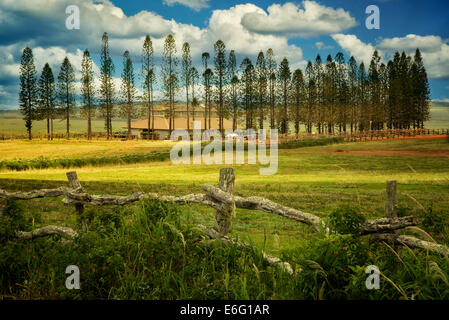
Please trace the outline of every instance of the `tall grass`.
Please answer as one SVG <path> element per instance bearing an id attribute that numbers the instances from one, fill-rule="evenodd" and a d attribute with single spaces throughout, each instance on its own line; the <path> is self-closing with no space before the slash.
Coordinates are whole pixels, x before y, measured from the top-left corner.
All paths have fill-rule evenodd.
<path id="1" fill-rule="evenodd" d="M 192 213 L 188 207 L 179 207 L 171 203 L 164 203 L 154 200 L 147 200 L 137 204 L 134 208 L 105 210 L 87 212 L 89 232 L 83 233 L 71 242 L 62 244 L 58 236 L 22 241 L 15 240 L 10 231 L 19 228 L 31 229 L 32 225 L 17 205 L 9 203 L 0 222 L 0 298 L 23 299 L 317 299 L 449 299 L 449 262 L 447 258 L 436 256 L 423 251 L 404 248 L 399 255 L 389 243 L 370 244 L 368 239 L 344 235 L 332 235 L 318 234 L 303 241 L 300 245 L 282 250 L 281 258 L 299 272 L 294 276 L 265 264 L 259 249 L 238 247 L 234 245 L 224 246 L 220 243 L 207 243 L 190 218 Z M 81 290 L 66 290 L 65 285 L 66 275 L 65 268 L 69 265 L 76 265 L 80 268 Z M 381 273 L 380 290 L 368 290 L 365 285 L 366 276 L 365 267 L 372 264 L 379 267 Z M 335 214 L 341 218 L 341 211 Z"/>

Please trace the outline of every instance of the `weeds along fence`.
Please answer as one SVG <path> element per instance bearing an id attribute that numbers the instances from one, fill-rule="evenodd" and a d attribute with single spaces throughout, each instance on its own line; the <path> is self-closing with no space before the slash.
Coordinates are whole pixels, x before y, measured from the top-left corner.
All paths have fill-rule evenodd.
<path id="1" fill-rule="evenodd" d="M 248 247 L 249 245 L 228 236 L 235 208 L 239 208 L 275 214 L 308 225 L 317 232 L 336 233 L 318 216 L 276 203 L 268 199 L 256 196 L 242 197 L 234 195 L 235 175 L 233 168 L 221 168 L 218 187 L 206 183 L 203 187 L 204 193 L 179 196 L 171 196 L 139 192 L 124 196 L 108 195 L 94 195 L 85 193 L 75 171 L 67 173 L 69 187 L 64 186 L 54 189 L 43 189 L 26 192 L 8 192 L 0 189 L 0 202 L 6 200 L 28 200 L 49 197 L 65 197 L 61 200 L 65 205 L 74 206 L 80 222 L 80 229 L 75 231 L 71 228 L 51 225 L 29 231 L 20 231 L 16 234 L 17 238 L 25 240 L 52 235 L 60 235 L 65 242 L 77 236 L 79 232 L 89 232 L 84 219 L 85 205 L 100 206 L 106 206 L 110 205 L 123 206 L 145 199 L 151 198 L 161 201 L 170 201 L 180 205 L 185 205 L 191 203 L 197 203 L 208 206 L 216 210 L 216 225 L 212 229 L 199 224 L 198 228 L 204 235 L 206 245 L 218 241 L 225 245 L 234 244 L 241 246 Z M 387 181 L 385 212 L 385 217 L 366 221 L 355 226 L 350 233 L 356 236 L 370 236 L 370 242 L 383 241 L 392 241 L 396 245 L 427 250 L 445 256 L 449 256 L 449 247 L 430 241 L 399 234 L 399 230 L 409 228 L 417 228 L 418 220 L 415 216 L 397 217 L 397 200 L 396 181 Z M 291 266 L 278 258 L 263 253 L 264 258 L 270 265 L 280 267 L 285 271 L 292 274 L 298 271 L 292 270 Z M 2 213 L 0 205 L 0 218 Z"/>

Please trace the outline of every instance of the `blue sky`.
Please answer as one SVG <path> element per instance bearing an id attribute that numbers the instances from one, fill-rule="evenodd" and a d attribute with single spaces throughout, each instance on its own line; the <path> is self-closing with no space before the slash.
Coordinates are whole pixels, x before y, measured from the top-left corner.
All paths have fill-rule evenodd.
<path id="1" fill-rule="evenodd" d="M 0 109 L 17 108 L 18 92 L 18 69 L 22 50 L 28 44 L 33 50 L 39 75 L 45 62 L 49 62 L 56 76 L 63 58 L 68 55 L 79 75 L 82 52 L 86 47 L 90 50 L 97 65 L 102 32 L 107 31 L 110 37 L 111 52 L 116 66 L 116 75 L 117 90 L 120 82 L 121 59 L 124 49 L 130 50 L 137 71 L 140 67 L 139 56 L 144 36 L 149 33 L 154 42 L 157 64 L 160 58 L 164 37 L 171 32 L 175 37 L 179 52 L 183 42 L 187 41 L 191 44 L 194 61 L 199 67 L 201 52 L 208 51 L 213 55 L 212 44 L 221 38 L 229 49 L 235 49 L 238 59 L 248 56 L 254 59 L 258 52 L 272 47 L 279 61 L 286 55 L 293 68 L 303 68 L 308 60 L 313 60 L 319 52 L 324 60 L 329 53 L 333 56 L 341 50 L 347 59 L 353 54 L 358 61 L 368 62 L 374 49 L 378 49 L 385 60 L 394 52 L 404 50 L 410 54 L 419 46 L 422 50 L 430 81 L 432 99 L 449 101 L 449 1 L 383 0 L 251 1 L 177 0 L 114 0 L 110 1 L 78 0 L 1 0 L 0 5 Z M 69 30 L 65 29 L 66 7 L 74 4 L 80 8 L 81 30 Z M 380 30 L 368 30 L 365 26 L 367 5 L 377 5 L 380 10 Z"/>

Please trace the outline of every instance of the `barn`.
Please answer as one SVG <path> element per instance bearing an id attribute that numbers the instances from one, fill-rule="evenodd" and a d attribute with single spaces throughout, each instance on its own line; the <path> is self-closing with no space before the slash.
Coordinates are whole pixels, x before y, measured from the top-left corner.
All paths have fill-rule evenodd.
<path id="1" fill-rule="evenodd" d="M 164 117 L 160 116 L 154 116 L 154 131 L 158 139 L 163 140 L 169 139 L 170 135 L 169 124 L 169 118 Z M 142 132 L 148 132 L 148 119 L 143 119 L 135 122 L 131 123 L 131 131 L 132 135 L 142 139 Z M 187 130 L 187 118 L 183 117 L 176 117 L 174 120 L 174 126 L 173 130 L 180 129 Z M 216 117 L 212 117 L 210 120 L 210 129 L 219 129 L 218 120 L 220 120 Z M 223 118 L 224 129 L 233 129 L 233 125 L 232 121 Z M 196 118 L 195 121 L 201 121 L 201 129 L 204 130 L 204 119 L 200 119 Z M 190 125 L 190 130 L 194 129 L 193 128 L 193 119 L 191 118 L 189 119 Z M 209 128 L 209 118 L 208 120 L 208 130 Z"/>

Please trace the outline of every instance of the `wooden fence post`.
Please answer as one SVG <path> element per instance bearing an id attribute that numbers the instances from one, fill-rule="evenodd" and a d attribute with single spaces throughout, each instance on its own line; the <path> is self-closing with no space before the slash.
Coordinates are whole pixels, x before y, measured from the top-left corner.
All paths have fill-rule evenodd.
<path id="1" fill-rule="evenodd" d="M 234 212 L 235 206 L 233 201 L 232 205 L 228 205 L 222 204 L 222 208 L 216 211 L 216 219 L 218 226 L 218 231 L 225 237 L 229 232 L 232 216 Z M 235 174 L 233 168 L 221 168 L 220 171 L 219 184 L 219 188 L 223 191 L 228 192 L 226 193 L 232 194 L 234 190 L 235 180 Z"/>
<path id="2" fill-rule="evenodd" d="M 75 192 L 81 193 L 83 190 L 81 185 L 78 179 L 76 171 L 70 171 L 72 172 L 67 172 L 66 175 L 68 179 L 69 185 L 69 187 L 75 190 Z M 83 232 L 87 232 L 87 226 L 85 220 L 83 216 L 84 210 L 84 205 L 79 203 L 78 203 L 74 205 L 78 216 L 78 220 L 81 224 Z"/>
<path id="3" fill-rule="evenodd" d="M 387 218 L 396 218 L 397 216 L 397 181 L 393 180 L 391 181 L 387 181 L 386 191 L 386 195 L 385 212 Z"/>
<path id="4" fill-rule="evenodd" d="M 387 218 L 397 218 L 397 181 L 393 180 L 389 181 L 387 181 L 386 192 L 385 214 Z M 399 255 L 401 255 L 402 250 L 401 246 L 399 246 L 395 245 L 394 247 Z M 394 231 L 390 232 L 394 234 L 399 234 L 398 230 Z"/>

